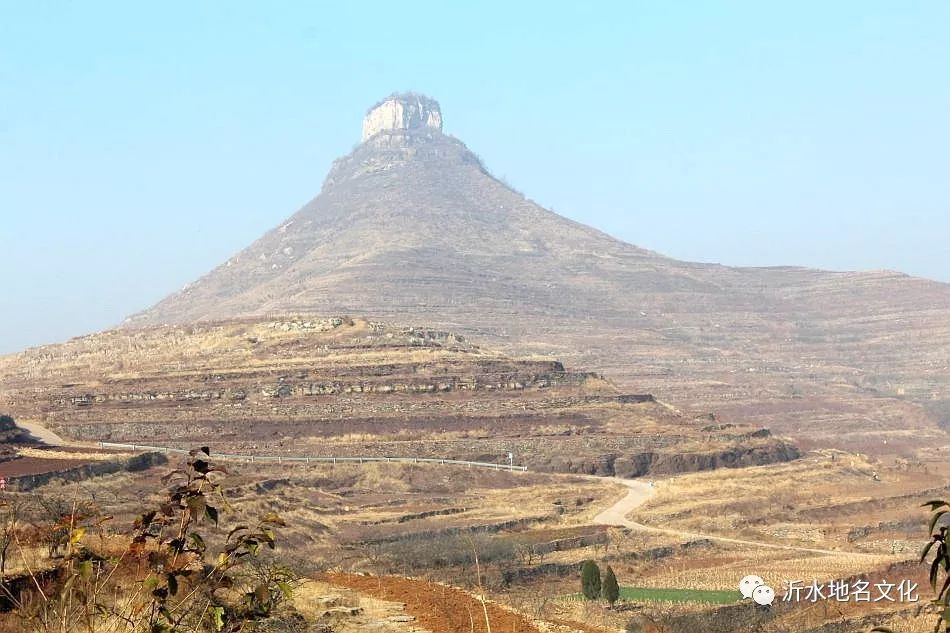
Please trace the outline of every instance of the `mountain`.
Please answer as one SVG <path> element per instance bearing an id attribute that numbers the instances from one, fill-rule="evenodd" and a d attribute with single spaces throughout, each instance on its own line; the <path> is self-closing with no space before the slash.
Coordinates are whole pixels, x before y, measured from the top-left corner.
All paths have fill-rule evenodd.
<path id="1" fill-rule="evenodd" d="M 946 442 L 939 425 L 950 419 L 950 286 L 891 272 L 830 272 L 801 268 L 740 268 L 678 261 L 621 241 L 548 211 L 492 176 L 474 152 L 442 130 L 442 113 L 436 101 L 416 94 L 395 94 L 381 101 L 365 114 L 361 145 L 333 164 L 319 195 L 290 218 L 201 279 L 126 322 L 131 327 L 286 314 L 350 314 L 394 322 L 422 322 L 459 333 L 510 352 L 552 354 L 572 365 L 602 371 L 624 386 L 650 392 L 678 406 L 716 412 L 720 417 L 763 424 L 806 440 L 888 451 L 923 441 Z"/>

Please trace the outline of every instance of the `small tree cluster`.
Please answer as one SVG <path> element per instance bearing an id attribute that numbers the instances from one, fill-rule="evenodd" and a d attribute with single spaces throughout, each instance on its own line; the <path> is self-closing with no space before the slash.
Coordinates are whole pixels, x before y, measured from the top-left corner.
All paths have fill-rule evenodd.
<path id="1" fill-rule="evenodd" d="M 586 560 L 582 567 L 581 576 L 582 595 L 588 600 L 594 600 L 602 598 L 612 605 L 619 599 L 620 593 L 619 585 L 614 572 L 608 564 L 602 578 L 600 568 L 594 560 Z"/>

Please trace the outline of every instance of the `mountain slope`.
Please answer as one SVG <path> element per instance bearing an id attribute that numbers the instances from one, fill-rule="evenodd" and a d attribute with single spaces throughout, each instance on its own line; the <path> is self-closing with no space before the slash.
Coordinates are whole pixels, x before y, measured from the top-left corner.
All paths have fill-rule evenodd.
<path id="1" fill-rule="evenodd" d="M 441 115 L 434 101 L 396 94 L 371 110 L 364 124 L 364 143 L 334 164 L 319 195 L 288 220 L 200 280 L 129 321 L 130 326 L 288 313 L 329 314 L 347 313 L 398 321 L 423 321 L 522 353 L 552 353 L 575 365 L 609 373 L 612 378 L 684 406 L 694 406 L 813 438 L 817 432 L 864 442 L 876 432 L 890 434 L 891 447 L 907 439 L 894 429 L 928 437 L 950 410 L 950 286 L 890 272 L 834 273 L 800 268 L 736 268 L 676 261 L 618 240 L 547 211 L 492 177 L 461 142 L 441 132 Z"/>
<path id="2" fill-rule="evenodd" d="M 424 328 L 399 328 L 360 319 L 286 317 L 279 320 L 246 319 L 98 333 L 0 358 L 0 404 L 20 421 L 33 420 L 69 438 L 188 448 L 208 444 L 217 452 L 264 455 L 418 457 L 505 462 L 509 451 L 532 469 L 634 476 L 786 461 L 800 455 L 793 446 L 762 429 L 732 425 L 710 425 L 708 420 L 688 418 L 644 394 L 620 393 L 598 374 L 565 370 L 559 362 L 541 358 L 515 358 L 476 346 L 453 334 Z"/>

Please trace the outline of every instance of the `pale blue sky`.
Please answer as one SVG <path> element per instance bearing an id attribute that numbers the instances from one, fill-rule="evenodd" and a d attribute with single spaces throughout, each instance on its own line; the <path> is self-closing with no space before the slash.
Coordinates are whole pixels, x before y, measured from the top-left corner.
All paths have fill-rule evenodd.
<path id="1" fill-rule="evenodd" d="M 496 173 L 545 206 L 634 243 L 680 258 L 740 265 L 800 264 L 835 269 L 890 268 L 950 282 L 950 78 L 950 1 L 695 2 L 537 3 L 104 2 L 0 1 L 0 231 L 4 252 L 0 353 L 105 328 L 196 278 L 287 216 L 317 193 L 331 161 L 358 142 L 362 112 L 381 96 L 405 88 L 425 92 L 442 102 L 446 130 L 464 140 Z"/>

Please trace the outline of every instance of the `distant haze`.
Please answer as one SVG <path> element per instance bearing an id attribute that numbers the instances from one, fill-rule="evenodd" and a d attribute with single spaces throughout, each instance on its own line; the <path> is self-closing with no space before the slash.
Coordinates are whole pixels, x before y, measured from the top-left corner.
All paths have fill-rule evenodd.
<path id="1" fill-rule="evenodd" d="M 416 89 L 441 101 L 445 129 L 481 155 L 490 170 L 539 203 L 639 246 L 682 259 L 738 265 L 800 265 L 834 269 L 891 269 L 950 282 L 950 179 L 946 174 L 950 141 L 950 84 L 943 79 L 950 60 L 948 3 L 795 3 L 779 9 L 764 3 L 620 3 L 555 11 L 547 4 L 480 3 L 472 7 L 416 3 L 410 13 L 367 2 L 346 6 L 170 3 L 157 7 L 105 3 L 8 3 L 0 8 L 0 230 L 3 241 L 0 353 L 109 327 L 191 281 L 285 219 L 317 193 L 330 164 L 359 141 L 364 110 L 391 90 Z"/>

